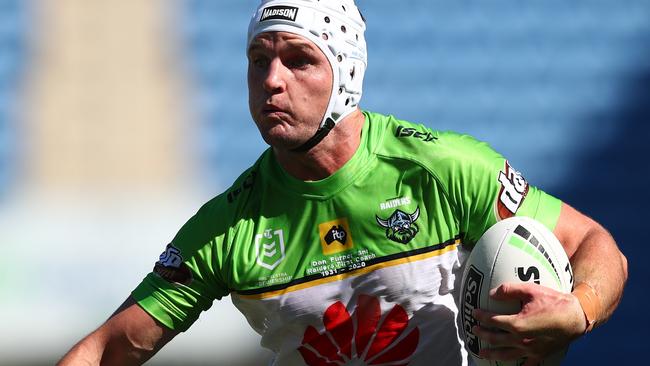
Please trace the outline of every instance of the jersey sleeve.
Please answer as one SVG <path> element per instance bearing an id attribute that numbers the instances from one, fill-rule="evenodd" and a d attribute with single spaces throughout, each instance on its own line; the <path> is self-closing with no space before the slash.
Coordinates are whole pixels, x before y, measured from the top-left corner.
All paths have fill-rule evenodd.
<path id="1" fill-rule="evenodd" d="M 484 232 L 498 221 L 513 216 L 527 216 L 537 220 L 553 231 L 559 217 L 561 201 L 537 188 L 528 184 L 522 174 L 513 168 L 505 158 L 496 152 L 486 143 L 480 142 L 469 136 L 452 133 L 443 133 L 439 137 L 443 152 L 440 157 L 447 167 L 445 174 L 443 174 L 450 198 L 455 205 L 460 228 L 465 243 L 471 246 L 478 241 Z"/>
<path id="2" fill-rule="evenodd" d="M 185 331 L 199 316 L 201 312 L 210 308 L 214 300 L 225 296 L 229 293 L 227 284 L 222 275 L 223 259 L 226 255 L 224 248 L 224 236 L 212 227 L 210 209 L 204 207 L 185 224 L 160 256 L 153 269 L 133 291 L 132 296 L 143 309 L 165 326 L 174 330 Z"/>

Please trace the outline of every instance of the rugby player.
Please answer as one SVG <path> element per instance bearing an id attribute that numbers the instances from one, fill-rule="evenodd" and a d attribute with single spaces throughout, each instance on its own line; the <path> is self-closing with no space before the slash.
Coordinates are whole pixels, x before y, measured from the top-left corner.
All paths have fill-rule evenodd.
<path id="1" fill-rule="evenodd" d="M 514 360 L 525 358 L 530 366 L 606 321 L 619 303 L 627 276 L 627 261 L 606 229 L 565 203 L 528 184 L 521 174 L 487 145 L 465 135 L 435 131 L 424 126 L 359 109 L 366 63 L 365 21 L 352 0 L 264 0 L 250 21 L 247 44 L 249 105 L 253 120 L 270 148 L 223 193 L 205 204 L 178 232 L 144 280 L 106 322 L 72 348 L 59 365 L 135 365 L 143 363 L 179 333 L 187 330 L 203 310 L 209 309 L 213 301 L 229 295 L 261 339 L 261 344 L 275 353 L 272 365 L 471 365 L 465 345 L 458 307 L 460 278 L 468 252 L 487 229 L 501 219 L 517 215 L 533 217 L 554 231 L 566 250 L 574 270 L 575 290 L 570 295 L 528 283 L 502 285 L 493 291 L 493 298 L 522 301 L 521 312 L 505 316 L 476 309 L 473 315 L 483 325 L 472 330 L 476 335 L 496 347 L 481 354 L 487 359 Z"/>

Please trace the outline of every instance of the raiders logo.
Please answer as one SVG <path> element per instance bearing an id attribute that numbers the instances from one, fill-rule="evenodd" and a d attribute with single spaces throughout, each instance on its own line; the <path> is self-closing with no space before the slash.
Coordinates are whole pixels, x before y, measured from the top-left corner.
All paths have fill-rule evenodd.
<path id="1" fill-rule="evenodd" d="M 415 222 L 420 216 L 419 206 L 412 214 L 408 214 L 398 209 L 387 219 L 383 219 L 378 216 L 376 218 L 377 223 L 382 227 L 386 229 L 386 235 L 388 239 L 402 244 L 406 244 L 412 240 L 416 236 L 419 231 L 419 229 Z"/>

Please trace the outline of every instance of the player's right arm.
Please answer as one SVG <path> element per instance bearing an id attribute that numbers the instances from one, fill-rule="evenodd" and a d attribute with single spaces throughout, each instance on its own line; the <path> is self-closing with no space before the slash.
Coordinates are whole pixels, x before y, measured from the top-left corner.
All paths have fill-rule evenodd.
<path id="1" fill-rule="evenodd" d="M 233 206 L 228 191 L 207 203 L 192 217 L 182 227 L 160 256 L 153 269 L 132 292 L 130 296 L 104 324 L 73 347 L 58 364 L 59 366 L 78 365 L 140 365 L 149 359 L 178 333 L 185 331 L 197 320 L 201 312 L 210 308 L 214 300 L 228 295 L 230 286 L 224 278 L 228 277 L 223 260 L 229 257 L 229 242 L 225 238 L 232 225 Z M 248 170 L 234 185 L 235 189 L 252 191 L 250 187 L 253 174 Z"/>
<path id="2" fill-rule="evenodd" d="M 107 321 L 96 330 L 84 338 L 69 351 L 56 366 L 79 365 L 140 365 L 149 359 L 179 332 L 168 328 L 157 321 L 140 307 L 130 296 Z"/>

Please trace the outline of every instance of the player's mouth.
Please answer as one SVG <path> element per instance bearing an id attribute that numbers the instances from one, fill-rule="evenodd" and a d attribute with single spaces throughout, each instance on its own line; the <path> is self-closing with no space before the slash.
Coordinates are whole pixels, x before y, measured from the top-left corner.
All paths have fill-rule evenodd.
<path id="1" fill-rule="evenodd" d="M 268 118 L 283 118 L 281 117 L 286 116 L 289 114 L 287 110 L 276 105 L 272 104 L 265 104 L 262 108 L 262 116 Z"/>

